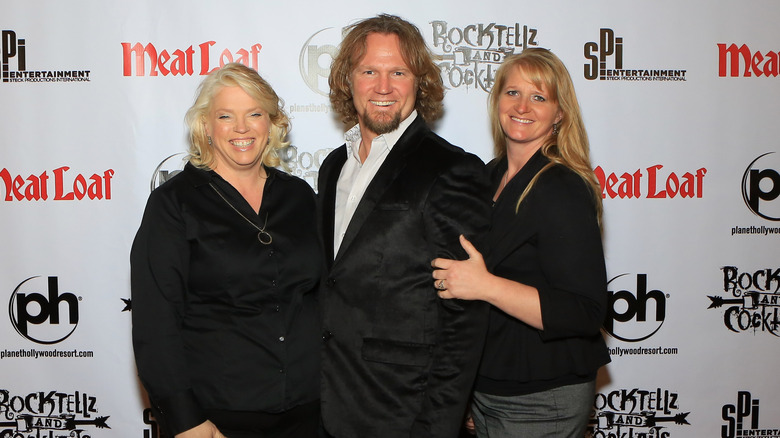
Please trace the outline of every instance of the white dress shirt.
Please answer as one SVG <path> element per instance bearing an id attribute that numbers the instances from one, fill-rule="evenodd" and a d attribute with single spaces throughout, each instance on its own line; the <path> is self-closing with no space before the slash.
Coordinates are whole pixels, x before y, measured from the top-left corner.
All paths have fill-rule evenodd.
<path id="1" fill-rule="evenodd" d="M 348 226 L 354 213 L 368 186 L 391 150 L 401 136 L 418 115 L 415 109 L 394 131 L 377 136 L 372 142 L 370 150 L 365 162 L 361 163 L 359 156 L 359 148 L 362 141 L 359 124 L 355 126 L 345 133 L 347 160 L 342 169 L 337 183 L 335 204 L 334 227 L 334 258 L 337 254 Z"/>

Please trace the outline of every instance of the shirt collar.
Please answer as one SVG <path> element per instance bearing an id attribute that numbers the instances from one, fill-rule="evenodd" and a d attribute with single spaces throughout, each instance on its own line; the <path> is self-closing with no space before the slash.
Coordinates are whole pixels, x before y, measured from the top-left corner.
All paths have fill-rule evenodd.
<path id="1" fill-rule="evenodd" d="M 413 110 L 408 117 L 401 122 L 398 128 L 391 132 L 377 136 L 372 143 L 372 149 L 376 146 L 385 147 L 388 151 L 392 149 L 406 130 L 417 117 L 417 111 Z M 360 131 L 360 125 L 357 124 L 345 133 L 345 140 L 347 157 L 353 156 L 357 159 L 360 144 L 362 139 Z"/>

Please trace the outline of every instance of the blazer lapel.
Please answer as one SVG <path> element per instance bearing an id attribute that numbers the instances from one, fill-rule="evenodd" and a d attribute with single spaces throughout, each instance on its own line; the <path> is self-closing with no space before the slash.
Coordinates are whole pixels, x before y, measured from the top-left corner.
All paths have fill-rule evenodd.
<path id="1" fill-rule="evenodd" d="M 428 129 L 421 117 L 418 116 L 411 124 L 393 147 L 367 188 L 350 221 L 333 264 L 338 262 L 357 236 L 364 225 L 366 220 L 373 211 L 381 198 L 391 187 L 393 182 L 401 172 L 406 165 L 408 155 L 415 150 L 424 132 Z M 331 237 L 333 232 L 333 227 L 331 223 Z"/>
<path id="2" fill-rule="evenodd" d="M 322 221 L 323 227 L 322 231 L 323 239 L 326 255 L 326 262 L 329 268 L 332 267 L 334 259 L 334 224 L 335 208 L 336 188 L 340 173 L 347 159 L 346 152 L 346 147 L 343 146 L 336 149 L 332 154 L 334 154 L 332 166 L 319 170 L 327 172 L 321 176 L 320 181 L 325 181 L 325 187 L 319 187 L 320 195 L 320 201 L 322 204 Z"/>

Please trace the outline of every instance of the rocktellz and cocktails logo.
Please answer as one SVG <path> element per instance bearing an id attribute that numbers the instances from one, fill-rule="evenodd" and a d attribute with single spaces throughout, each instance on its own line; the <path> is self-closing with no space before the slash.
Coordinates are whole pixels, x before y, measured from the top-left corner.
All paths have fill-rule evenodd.
<path id="1" fill-rule="evenodd" d="M 709 295 L 710 302 L 709 309 L 719 309 L 725 307 L 723 319 L 725 325 L 730 331 L 739 333 L 743 332 L 766 333 L 780 337 L 780 280 L 780 268 L 768 268 L 745 272 L 740 272 L 736 266 L 726 266 L 721 268 L 723 275 L 723 289 L 727 296 Z"/>
<path id="2" fill-rule="evenodd" d="M 599 42 L 585 42 L 584 49 L 584 56 L 589 62 L 584 65 L 584 77 L 589 80 L 624 81 L 686 81 L 686 70 L 665 68 L 624 68 L 623 63 L 624 45 L 623 36 L 616 36 L 613 29 L 603 28 L 599 32 Z"/>
<path id="3" fill-rule="evenodd" d="M 90 175 L 74 172 L 67 166 L 62 166 L 51 171 L 45 170 L 39 174 L 32 174 L 25 176 L 13 173 L 4 167 L 0 172 L 0 179 L 4 183 L 3 200 L 7 202 L 16 201 L 44 201 L 48 200 L 63 201 L 100 200 L 110 200 L 112 195 L 111 184 L 115 171 L 110 169 Z"/>
<path id="4" fill-rule="evenodd" d="M 521 51 L 529 46 L 538 46 L 537 29 L 517 23 L 511 24 L 483 23 L 466 25 L 462 27 L 452 26 L 445 21 L 431 21 L 433 52 L 438 52 L 442 60 L 439 64 L 442 70 L 442 76 L 446 85 L 450 88 L 461 88 L 482 90 L 488 92 L 492 89 L 496 71 L 506 56 Z"/>
<path id="5" fill-rule="evenodd" d="M 760 51 L 755 51 L 745 44 L 738 47 L 735 43 L 728 44 L 718 43 L 718 77 L 724 77 L 728 76 L 733 77 L 759 77 L 763 76 L 770 77 L 777 77 L 780 69 L 780 52 L 776 52 L 768 51 L 762 54 Z"/>
<path id="6" fill-rule="evenodd" d="M 438 55 L 444 83 L 448 88 L 463 88 L 490 91 L 494 82 L 495 72 L 506 56 L 519 51 L 529 46 L 538 46 L 537 29 L 517 23 L 512 24 L 483 23 L 466 25 L 462 27 L 452 26 L 445 21 L 437 20 L 431 22 L 431 33 L 423 36 L 428 38 L 434 52 Z M 311 90 L 323 96 L 328 96 L 327 78 L 330 72 L 330 64 L 337 52 L 341 37 L 340 28 L 325 28 L 315 33 L 305 41 L 299 56 L 299 66 L 301 77 Z M 308 112 L 327 112 L 326 108 L 319 105 L 297 105 L 292 108 Z"/>
<path id="7" fill-rule="evenodd" d="M 109 416 L 94 416 L 99 412 L 96 406 L 97 398 L 84 392 L 65 393 L 54 391 L 44 391 L 36 392 L 25 395 L 12 395 L 7 389 L 0 389 L 0 438 L 90 438 L 89 429 L 96 428 L 111 428 L 107 423 Z"/>
<path id="8" fill-rule="evenodd" d="M 27 49 L 26 38 L 21 38 L 12 30 L 1 30 L 0 37 L 2 53 L 2 83 L 40 83 L 63 82 L 90 82 L 90 70 L 36 70 L 28 71 L 27 66 Z M 11 69 L 12 62 L 14 62 L 16 69 Z"/>
<path id="9" fill-rule="evenodd" d="M 690 424 L 687 419 L 689 412 L 680 412 L 677 393 L 665 389 L 659 388 L 652 390 L 635 388 L 614 390 L 608 393 L 597 393 L 594 402 L 595 416 L 591 418 L 586 435 L 592 438 L 667 438 L 672 437 L 672 427 L 676 425 L 682 426 Z M 684 436 L 683 430 L 679 436 Z"/>
<path id="10" fill-rule="evenodd" d="M 239 62 L 253 69 L 257 70 L 259 66 L 259 55 L 262 48 L 262 44 L 253 44 L 248 48 L 239 48 L 233 51 L 226 48 L 222 50 L 214 49 L 216 41 L 207 41 L 195 46 L 191 45 L 185 48 L 178 48 L 170 51 L 166 49 L 159 50 L 152 42 L 146 44 L 125 42 L 121 42 L 123 57 L 123 76 L 166 76 L 171 75 L 178 76 L 207 75 L 228 63 Z M 149 70 L 145 61 L 148 61 Z"/>

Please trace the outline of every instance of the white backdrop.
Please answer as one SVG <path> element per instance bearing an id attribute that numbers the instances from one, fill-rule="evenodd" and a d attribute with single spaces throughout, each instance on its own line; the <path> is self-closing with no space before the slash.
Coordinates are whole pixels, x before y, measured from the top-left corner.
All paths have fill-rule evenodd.
<path id="1" fill-rule="evenodd" d="M 182 118 L 204 73 L 231 59 L 256 67 L 284 99 L 293 121 L 291 171 L 314 185 L 319 163 L 328 151 L 343 142 L 343 129 L 329 109 L 326 76 L 343 25 L 382 12 L 398 14 L 417 24 L 442 63 L 447 90 L 444 118 L 434 126 L 442 136 L 489 161 L 491 156 L 485 97 L 502 54 L 532 46 L 549 47 L 564 60 L 574 80 L 591 140 L 593 165 L 604 180 L 605 242 L 612 308 L 605 333 L 614 359 L 601 373 L 590 433 L 597 437 L 780 437 L 780 391 L 775 372 L 780 354 L 780 249 L 780 145 L 779 2 L 767 0 L 736 2 L 702 0 L 638 2 L 556 0 L 545 2 L 396 1 L 392 5 L 344 0 L 311 6 L 309 2 L 205 1 L 68 2 L 0 0 L 2 75 L 0 86 L 0 246 L 0 299 L 8 303 L 7 317 L 0 317 L 0 437 L 157 437 L 156 427 L 145 411 L 145 397 L 136 379 L 130 341 L 129 250 L 150 190 L 181 167 L 186 135 Z"/>

